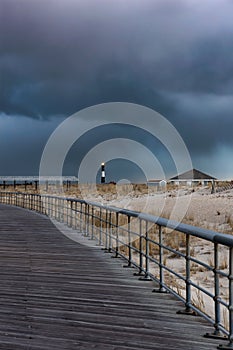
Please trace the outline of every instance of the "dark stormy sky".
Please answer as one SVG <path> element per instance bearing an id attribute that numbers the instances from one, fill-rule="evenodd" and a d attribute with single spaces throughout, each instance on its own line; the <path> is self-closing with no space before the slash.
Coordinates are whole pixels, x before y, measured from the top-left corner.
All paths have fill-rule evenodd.
<path id="1" fill-rule="evenodd" d="M 48 138 L 52 132 L 63 120 L 81 109 L 97 104 L 109 102 L 129 102 L 146 106 L 156 110 L 169 120 L 179 132 L 186 144 L 191 155 L 194 167 L 220 178 L 233 178 L 233 0 L 227 0 L 32 0 L 0 0 L 0 76 L 1 82 L 0 109 L 0 175 L 37 175 L 42 152 Z M 77 163 L 88 149 L 88 138 L 74 148 L 67 163 L 67 172 L 74 176 L 73 169 L 77 169 Z M 106 129 L 97 136 L 91 136 L 90 143 L 106 140 Z M 108 180 L 116 180 L 120 165 L 111 161 L 114 175 Z M 130 164 L 124 164 L 125 174 L 118 175 L 127 177 L 130 173 Z M 131 172 L 138 171 L 132 165 Z"/>

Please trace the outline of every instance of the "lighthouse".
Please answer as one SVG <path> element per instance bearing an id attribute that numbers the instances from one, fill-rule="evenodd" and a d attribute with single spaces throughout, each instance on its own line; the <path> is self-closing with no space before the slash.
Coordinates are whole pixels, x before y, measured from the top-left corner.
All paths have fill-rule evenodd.
<path id="1" fill-rule="evenodd" d="M 101 184 L 105 183 L 105 163 L 101 163 Z"/>

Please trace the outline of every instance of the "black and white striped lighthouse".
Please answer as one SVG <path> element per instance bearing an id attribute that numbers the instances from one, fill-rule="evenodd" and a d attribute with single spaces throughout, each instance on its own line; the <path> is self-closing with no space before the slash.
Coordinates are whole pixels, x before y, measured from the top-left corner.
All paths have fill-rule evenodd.
<path id="1" fill-rule="evenodd" d="M 101 184 L 105 183 L 105 163 L 101 163 Z"/>

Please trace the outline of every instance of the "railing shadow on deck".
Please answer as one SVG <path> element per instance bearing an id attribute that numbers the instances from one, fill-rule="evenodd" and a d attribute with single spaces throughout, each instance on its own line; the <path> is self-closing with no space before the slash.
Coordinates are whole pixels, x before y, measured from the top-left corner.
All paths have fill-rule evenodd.
<path id="1" fill-rule="evenodd" d="M 0 203 L 12 205 L 36 211 L 78 230 L 91 239 L 96 239 L 99 245 L 107 252 L 113 253 L 115 258 L 122 257 L 127 261 L 126 267 L 134 267 L 138 269 L 137 275 L 143 281 L 152 280 L 157 281 L 159 288 L 155 292 L 169 292 L 175 296 L 184 303 L 184 309 L 177 312 L 193 315 L 200 315 L 213 325 L 213 333 L 203 335 L 207 337 L 211 337 L 228 340 L 226 344 L 220 345 L 218 349 L 226 349 L 233 348 L 233 236 L 204 229 L 133 211 L 99 204 L 94 202 L 49 195 L 11 192 L 0 192 Z"/>

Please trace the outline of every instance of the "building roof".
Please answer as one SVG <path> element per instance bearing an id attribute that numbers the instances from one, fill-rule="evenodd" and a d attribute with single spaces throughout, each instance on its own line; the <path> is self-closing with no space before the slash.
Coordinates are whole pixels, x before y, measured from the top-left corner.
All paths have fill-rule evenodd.
<path id="1" fill-rule="evenodd" d="M 189 180 L 194 179 L 198 180 L 209 179 L 216 180 L 216 178 L 210 175 L 204 173 L 196 169 L 192 169 L 176 176 L 171 178 L 170 180 L 179 180 L 177 179 L 185 180 Z"/>
<path id="2" fill-rule="evenodd" d="M 164 180 L 158 179 L 150 179 L 146 182 L 160 182 Z"/>

